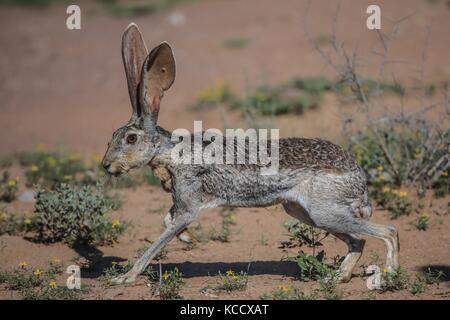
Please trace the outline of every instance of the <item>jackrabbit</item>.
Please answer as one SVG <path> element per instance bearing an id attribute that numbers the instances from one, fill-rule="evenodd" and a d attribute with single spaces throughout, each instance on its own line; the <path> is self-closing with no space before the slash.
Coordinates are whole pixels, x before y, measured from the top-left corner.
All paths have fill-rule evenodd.
<path id="1" fill-rule="evenodd" d="M 149 263 L 168 242 L 183 231 L 199 214 L 202 209 L 224 206 L 235 207 L 260 207 L 282 204 L 288 214 L 306 224 L 326 230 L 347 244 L 348 252 L 338 272 L 341 281 L 349 282 L 353 270 L 362 253 L 365 241 L 358 236 L 365 235 L 372 236 L 383 240 L 387 247 L 387 268 L 393 272 L 398 266 L 398 237 L 395 227 L 376 224 L 368 221 L 373 212 L 369 201 L 365 174 L 348 152 L 333 143 L 324 140 L 295 138 L 279 139 L 279 171 L 272 175 L 261 175 L 261 165 L 239 164 L 183 164 L 172 160 L 171 152 L 177 143 L 171 139 L 171 133 L 157 125 L 157 118 L 163 93 L 170 88 L 175 78 L 175 60 L 170 46 L 164 42 L 157 46 L 148 55 L 146 47 L 138 27 L 132 23 L 125 30 L 122 40 L 122 52 L 132 109 L 132 116 L 128 123 L 114 132 L 102 163 L 108 174 L 116 176 L 145 165 L 150 165 L 155 175 L 161 180 L 164 189 L 172 193 L 173 205 L 166 216 L 167 228 L 127 273 L 114 279 L 115 284 L 133 282 Z"/>

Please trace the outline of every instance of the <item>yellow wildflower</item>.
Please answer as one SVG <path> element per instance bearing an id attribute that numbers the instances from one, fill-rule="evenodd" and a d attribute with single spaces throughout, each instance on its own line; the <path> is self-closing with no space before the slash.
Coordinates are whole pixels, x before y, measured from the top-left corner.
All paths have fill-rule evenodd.
<path id="1" fill-rule="evenodd" d="M 390 271 L 386 268 L 384 268 L 383 270 L 383 274 L 384 272 L 385 274 L 389 272 Z"/>
<path id="2" fill-rule="evenodd" d="M 57 257 L 53 257 L 51 261 L 51 264 L 57 265 L 61 263 L 61 260 Z"/>
<path id="3" fill-rule="evenodd" d="M 0 212 L 0 221 L 5 220 L 7 219 L 8 215 L 4 212 Z"/>
<path id="4" fill-rule="evenodd" d="M 278 288 L 282 291 L 286 293 L 290 291 L 290 288 L 286 286 L 282 285 L 281 284 Z"/>
<path id="5" fill-rule="evenodd" d="M 37 165 L 33 164 L 31 166 L 31 172 L 36 172 L 40 169 L 39 168 Z"/>
<path id="6" fill-rule="evenodd" d="M 441 176 L 446 177 L 448 177 L 448 172 L 447 171 L 443 171 L 441 175 Z"/>
<path id="7" fill-rule="evenodd" d="M 385 180 L 385 179 L 384 175 L 379 175 L 378 177 L 378 181 L 382 181 L 381 182 Z"/>
<path id="8" fill-rule="evenodd" d="M 170 276 L 170 275 L 167 271 L 162 275 L 162 279 L 164 280 L 168 280 Z"/>
<path id="9" fill-rule="evenodd" d="M 114 261 L 112 262 L 112 266 L 114 266 L 118 264 L 118 262 Z"/>
<path id="10" fill-rule="evenodd" d="M 24 268 L 28 266 L 28 263 L 24 261 L 21 262 L 17 265 L 21 268 Z"/>
<path id="11" fill-rule="evenodd" d="M 237 281 L 238 280 L 238 276 L 235 275 L 231 277 L 232 281 Z"/>
<path id="12" fill-rule="evenodd" d="M 17 182 L 15 179 L 9 179 L 8 181 L 8 185 L 9 187 L 13 187 L 16 186 Z"/>
<path id="13" fill-rule="evenodd" d="M 49 282 L 49 284 L 50 288 L 54 289 L 57 288 L 57 283 L 54 281 L 53 281 Z"/>
<path id="14" fill-rule="evenodd" d="M 120 225 L 120 221 L 119 219 L 115 219 L 113 220 L 112 221 L 112 228 L 115 228 Z"/>
<path id="15" fill-rule="evenodd" d="M 234 271 L 230 270 L 229 269 L 226 273 L 227 276 L 234 276 L 235 275 Z"/>
<path id="16" fill-rule="evenodd" d="M 391 190 L 392 189 L 388 186 L 384 186 L 382 190 L 383 193 L 389 193 Z"/>
<path id="17" fill-rule="evenodd" d="M 43 271 L 38 269 L 36 269 L 33 274 L 37 277 L 40 277 L 43 273 Z"/>
<path id="18" fill-rule="evenodd" d="M 72 180 L 73 178 L 73 176 L 71 175 L 64 175 L 63 179 L 66 180 Z"/>
<path id="19" fill-rule="evenodd" d="M 407 192 L 403 191 L 400 191 L 398 194 L 399 197 L 401 198 L 405 198 L 407 196 Z"/>
<path id="20" fill-rule="evenodd" d="M 381 165 L 380 164 L 377 168 L 377 171 L 382 172 L 384 171 L 384 167 Z"/>
<path id="21" fill-rule="evenodd" d="M 27 218 L 28 219 L 24 219 L 23 224 L 28 225 L 29 225 L 33 222 L 31 220 Z"/>

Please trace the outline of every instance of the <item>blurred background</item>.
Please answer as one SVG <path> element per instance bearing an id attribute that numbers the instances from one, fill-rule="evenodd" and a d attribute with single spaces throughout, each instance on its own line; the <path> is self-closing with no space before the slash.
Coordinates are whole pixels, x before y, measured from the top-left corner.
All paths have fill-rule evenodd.
<path id="1" fill-rule="evenodd" d="M 0 8 L 0 111 L 0 153 L 5 154 L 33 147 L 40 142 L 50 147 L 63 144 L 82 153 L 103 152 L 113 130 L 126 122 L 130 115 L 130 106 L 120 52 L 122 30 L 132 21 L 139 25 L 149 48 L 167 40 L 173 47 L 177 62 L 177 77 L 174 85 L 165 95 L 158 123 L 167 129 L 184 128 L 193 130 L 193 120 L 204 120 L 204 128 L 245 127 L 257 125 L 279 127 L 281 136 L 319 136 L 341 142 L 342 110 L 336 107 L 337 96 L 325 90 L 319 101 L 314 97 L 304 96 L 300 106 L 282 106 L 280 111 L 263 105 L 262 119 L 256 114 L 228 106 L 223 96 L 230 94 L 243 99 L 253 95 L 262 86 L 277 87 L 295 79 L 322 78 L 328 81 L 339 81 L 339 74 L 323 59 L 314 46 L 330 54 L 338 66 L 344 62 L 334 54 L 332 42 L 333 32 L 350 55 L 357 54 L 357 71 L 366 78 L 372 78 L 410 88 L 414 87 L 420 79 L 424 84 L 437 86 L 450 77 L 448 32 L 450 28 L 450 11 L 448 1 L 430 0 L 376 1 L 382 10 L 382 28 L 379 32 L 366 29 L 366 8 L 374 1 L 314 1 L 308 6 L 308 1 L 286 0 L 278 2 L 267 0 L 230 0 L 76 1 L 81 9 L 81 30 L 67 30 L 66 23 L 68 2 L 53 0 L 2 0 Z M 380 34 L 394 38 L 384 58 Z M 203 99 L 218 100 L 198 108 L 191 107 Z M 391 103 L 390 108 L 398 110 L 400 103 L 394 93 Z M 417 103 L 417 92 L 411 91 L 409 106 Z M 379 72 L 384 59 L 384 71 Z"/>

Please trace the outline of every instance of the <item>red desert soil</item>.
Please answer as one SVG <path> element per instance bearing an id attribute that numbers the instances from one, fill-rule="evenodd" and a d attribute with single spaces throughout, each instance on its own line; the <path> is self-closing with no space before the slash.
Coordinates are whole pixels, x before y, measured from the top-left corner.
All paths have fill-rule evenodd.
<path id="1" fill-rule="evenodd" d="M 187 108 L 201 89 L 211 86 L 217 79 L 228 80 L 235 91 L 243 92 L 247 84 L 277 83 L 293 76 L 333 76 L 332 70 L 325 65 L 306 39 L 303 28 L 305 1 L 237 0 L 201 0 L 183 4 L 154 15 L 131 18 L 113 18 L 88 1 L 82 2 L 82 31 L 68 31 L 65 27 L 65 7 L 56 5 L 43 9 L 28 9 L 2 6 L 0 12 L 0 102 L 0 156 L 32 148 L 38 143 L 44 143 L 50 148 L 60 144 L 87 155 L 102 154 L 113 130 L 126 122 L 130 114 L 130 107 L 120 54 L 120 38 L 123 30 L 132 20 L 140 26 L 149 48 L 165 40 L 173 45 L 177 61 L 177 79 L 163 101 L 159 122 L 166 129 L 193 128 L 193 120 L 203 120 L 203 127 L 223 128 L 224 118 L 232 124 L 243 120 L 236 114 L 222 114 L 219 110 L 194 111 Z M 256 299 L 280 285 L 293 285 L 308 291 L 318 284 L 302 282 L 296 278 L 296 266 L 281 259 L 297 254 L 298 247 L 284 252 L 279 246 L 280 242 L 289 239 L 282 224 L 288 217 L 279 205 L 265 209 L 237 209 L 237 222 L 229 243 L 212 242 L 201 243 L 188 252 L 177 239 L 169 244 L 167 257 L 161 261 L 164 269 L 178 267 L 183 272 L 186 282 L 182 294 L 185 298 L 202 299 L 216 298 L 200 293 L 201 289 L 220 271 L 249 269 L 250 276 L 247 290 L 228 294 L 220 293 L 217 298 Z M 97 279 L 101 269 L 113 261 L 134 260 L 139 249 L 148 244 L 146 239 L 155 240 L 162 229 L 162 218 L 170 204 L 171 196 L 158 187 L 147 186 L 120 192 L 125 205 L 115 214 L 133 224 L 114 246 L 99 247 L 97 254 L 101 258 L 93 273 L 84 275 L 82 282 L 94 287 L 84 298 L 97 299 L 154 299 L 143 278 L 133 285 L 104 288 Z M 450 28 L 450 12 L 442 1 L 433 5 L 423 0 L 405 1 L 380 1 L 384 17 L 396 20 L 414 13 L 402 26 L 398 40 L 393 46 L 391 59 L 405 62 L 390 66 L 389 71 L 402 81 L 409 81 L 418 75 L 416 65 L 420 62 L 427 25 L 432 31 L 428 46 L 426 80 L 433 81 L 448 79 L 450 75 L 448 32 Z M 448 199 L 429 201 L 424 210 L 431 215 L 431 227 L 425 232 L 416 230 L 410 223 L 415 214 L 392 221 L 384 211 L 376 210 L 372 221 L 394 225 L 399 229 L 401 246 L 400 263 L 411 273 L 433 266 L 439 266 L 446 270 L 448 280 L 450 269 L 450 217 L 447 213 Z M 0 236 L 0 269 L 10 269 L 25 259 L 31 266 L 42 266 L 53 257 L 61 258 L 65 265 L 86 252 L 77 252 L 63 244 L 37 244 L 16 236 Z M 340 142 L 340 119 L 334 98 L 328 95 L 319 109 L 302 115 L 283 116 L 276 120 L 283 136 L 317 136 Z M 338 34 L 350 49 L 357 45 L 361 54 L 367 54 L 367 64 L 377 59 L 368 53 L 377 36 L 365 28 L 365 11 L 370 1 L 342 1 L 339 21 Z M 380 294 L 369 292 L 365 285 L 366 278 L 355 276 L 350 283 L 338 285 L 345 298 L 366 299 L 450 299 L 450 286 L 448 281 L 428 287 L 426 293 L 414 296 L 407 291 Z M 313 1 L 308 26 L 315 36 L 329 33 L 336 5 L 334 1 Z M 360 265 L 371 263 L 377 254 L 383 262 L 386 252 L 383 242 L 369 238 Z M 204 211 L 199 221 L 206 230 L 220 225 L 219 210 Z M 343 243 L 329 236 L 323 244 L 328 256 L 343 255 L 346 249 Z M 223 46 L 224 40 L 239 37 L 250 38 L 249 45 L 241 49 L 228 49 Z M 181 12 L 187 20 L 182 27 L 169 24 L 168 16 Z M 32 210 L 32 205 L 16 201 L 8 206 L 14 211 Z M 0 298 L 9 299 L 17 296 L 0 288 Z M 268 240 L 264 246 L 261 238 Z"/>

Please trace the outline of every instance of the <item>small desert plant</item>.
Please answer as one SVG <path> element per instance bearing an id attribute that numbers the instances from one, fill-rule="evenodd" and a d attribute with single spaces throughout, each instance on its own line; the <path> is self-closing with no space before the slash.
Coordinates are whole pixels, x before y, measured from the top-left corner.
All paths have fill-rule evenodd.
<path id="1" fill-rule="evenodd" d="M 75 181 L 77 175 L 87 172 L 86 171 L 86 167 L 82 160 L 80 155 L 76 153 L 67 154 L 61 150 L 53 151 L 48 151 L 42 147 L 37 147 L 35 150 L 24 152 L 18 155 L 18 158 L 21 165 L 27 168 L 25 173 L 28 185 L 40 184 L 49 187 L 53 187 L 59 183 Z"/>
<path id="2" fill-rule="evenodd" d="M 19 291 L 25 300 L 58 300 L 67 299 L 71 300 L 79 298 L 80 294 L 86 291 L 86 289 L 78 290 L 71 290 L 64 286 L 57 286 L 56 277 L 62 273 L 61 265 L 51 261 L 49 268 L 43 269 L 29 267 L 27 262 L 21 262 L 18 267 L 14 268 L 13 271 L 0 271 L 0 283 L 6 284 L 6 288 L 9 290 Z"/>
<path id="3" fill-rule="evenodd" d="M 296 262 L 299 268 L 299 274 L 300 278 L 304 281 L 311 281 L 323 279 L 330 275 L 333 271 L 334 267 L 327 265 L 325 261 L 325 252 L 321 251 L 316 255 L 310 255 L 302 251 L 296 256 L 288 259 Z"/>
<path id="4" fill-rule="evenodd" d="M 426 290 L 426 284 L 422 277 L 416 276 L 416 280 L 411 284 L 410 291 L 413 295 L 418 295 L 424 293 Z"/>
<path id="5" fill-rule="evenodd" d="M 159 296 L 161 300 L 178 300 L 184 298 L 179 294 L 184 284 L 183 276 L 181 272 L 176 268 L 172 270 L 165 271 L 162 275 L 155 271 L 151 270 L 145 271 L 150 281 L 151 289 L 153 294 Z"/>
<path id="6" fill-rule="evenodd" d="M 420 230 L 421 231 L 426 231 L 429 226 L 429 218 L 428 214 L 424 213 L 421 213 L 418 217 L 411 222 L 412 225 L 416 227 L 416 229 Z"/>
<path id="7" fill-rule="evenodd" d="M 439 283 L 445 276 L 445 274 L 442 270 L 436 271 L 429 268 L 424 272 L 423 272 L 419 275 L 424 281 L 427 285 L 430 285 Z"/>
<path id="8" fill-rule="evenodd" d="M 269 293 L 267 293 L 261 296 L 261 299 L 266 300 L 314 300 L 317 298 L 315 293 L 309 295 L 304 293 L 300 290 L 297 288 L 291 286 L 287 286 L 281 285 Z"/>
<path id="9" fill-rule="evenodd" d="M 129 17 L 146 15 L 153 14 L 166 10 L 179 3 L 193 0 L 159 0 L 147 2 L 137 1 L 129 1 L 107 0 L 102 0 L 103 4 L 106 11 L 110 14 L 114 16 L 121 17 Z M 38 0 L 41 1 L 51 1 L 49 0 Z"/>
<path id="10" fill-rule="evenodd" d="M 443 170 L 439 177 L 436 180 L 433 185 L 434 195 L 439 198 L 447 195 L 450 194 L 450 181 L 447 170 Z"/>
<path id="11" fill-rule="evenodd" d="M 404 215 L 408 215 L 412 210 L 412 201 L 408 198 L 408 194 L 406 191 L 398 190 L 394 189 L 393 185 L 386 182 L 385 176 L 383 172 L 383 166 L 379 166 L 377 170 L 380 174 L 372 181 L 371 196 L 376 200 L 377 204 L 388 211 L 391 218 L 394 219 Z"/>
<path id="12" fill-rule="evenodd" d="M 235 215 L 235 208 L 223 208 L 220 213 L 222 220 L 221 224 L 221 228 L 218 232 L 215 228 L 210 229 L 209 239 L 215 241 L 225 242 L 229 242 L 229 238 L 231 234 L 231 225 L 235 225 L 236 224 Z"/>
<path id="13" fill-rule="evenodd" d="M 228 292 L 245 290 L 247 288 L 248 280 L 248 275 L 245 271 L 236 272 L 232 270 L 228 270 L 224 275 L 219 271 L 218 277 L 218 281 L 216 285 L 212 289 L 219 291 L 224 291 Z"/>
<path id="14" fill-rule="evenodd" d="M 18 185 L 19 179 L 18 177 L 14 178 L 11 178 L 10 175 L 9 171 L 4 171 L 2 177 L 0 181 L 0 201 L 10 202 L 16 199 L 18 190 Z"/>
<path id="15" fill-rule="evenodd" d="M 400 267 L 390 273 L 387 269 L 383 270 L 381 282 L 382 283 L 381 287 L 381 291 L 397 291 L 407 289 L 409 285 L 410 278 L 406 270 Z"/>
<path id="16" fill-rule="evenodd" d="M 0 235 L 6 234 L 13 235 L 17 235 L 17 234 L 30 231 L 34 229 L 34 223 L 33 219 L 28 218 L 25 216 L 19 216 L 15 214 L 9 212 L 4 208 L 0 210 Z"/>
<path id="17" fill-rule="evenodd" d="M 289 233 L 291 243 L 295 242 L 299 246 L 305 245 L 314 249 L 319 246 L 322 246 L 322 242 L 329 234 L 329 233 L 313 227 L 306 225 L 295 220 L 289 220 L 284 223 L 285 227 Z"/>
<path id="18" fill-rule="evenodd" d="M 226 48 L 233 49 L 240 49 L 246 47 L 250 43 L 250 39 L 248 38 L 241 37 L 237 37 L 235 38 L 231 38 L 227 39 L 223 42 L 223 46 Z"/>
<path id="19" fill-rule="evenodd" d="M 111 220 L 106 218 L 105 214 L 112 209 L 112 203 L 105 195 L 102 185 L 98 184 L 95 192 L 88 186 L 80 188 L 66 184 L 61 184 L 53 191 L 38 190 L 36 197 L 35 210 L 35 224 L 39 239 L 50 242 L 63 241 L 71 245 L 82 243 L 104 244 L 116 241 L 118 237 L 126 228 L 126 224 L 118 219 Z"/>
<path id="20" fill-rule="evenodd" d="M 198 95 L 194 104 L 191 108 L 197 109 L 201 109 L 215 106 L 219 104 L 225 104 L 229 105 L 234 106 L 238 103 L 238 99 L 235 93 L 232 91 L 228 82 L 223 80 L 217 80 L 213 87 L 201 90 Z"/>
<path id="21" fill-rule="evenodd" d="M 343 297 L 341 292 L 337 290 L 338 280 L 338 278 L 336 272 L 332 271 L 324 278 L 319 279 L 319 283 L 320 287 L 318 291 L 318 292 L 322 294 L 323 298 L 327 300 L 339 300 Z"/>
<path id="22" fill-rule="evenodd" d="M 110 266 L 104 269 L 102 276 L 98 279 L 101 281 L 107 286 L 111 284 L 111 280 L 114 278 L 124 274 L 130 270 L 131 270 L 132 266 L 128 261 L 124 262 L 125 263 L 120 263 L 113 261 Z"/>

